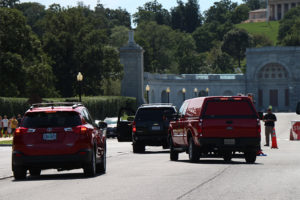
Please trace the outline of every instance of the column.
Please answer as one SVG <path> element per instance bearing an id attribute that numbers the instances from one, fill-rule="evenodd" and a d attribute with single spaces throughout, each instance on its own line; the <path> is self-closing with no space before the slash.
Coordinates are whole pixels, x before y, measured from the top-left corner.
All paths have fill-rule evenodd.
<path id="1" fill-rule="evenodd" d="M 266 16 L 266 20 L 268 23 L 270 16 L 270 5 L 267 5 L 267 11 Z"/>
<path id="2" fill-rule="evenodd" d="M 289 7 L 288 5 L 289 8 L 287 9 L 290 10 L 292 6 L 292 3 L 288 3 Z"/>
<path id="3" fill-rule="evenodd" d="M 277 4 L 274 4 L 275 10 L 275 17 L 274 15 L 275 20 L 278 20 L 278 8 Z"/>

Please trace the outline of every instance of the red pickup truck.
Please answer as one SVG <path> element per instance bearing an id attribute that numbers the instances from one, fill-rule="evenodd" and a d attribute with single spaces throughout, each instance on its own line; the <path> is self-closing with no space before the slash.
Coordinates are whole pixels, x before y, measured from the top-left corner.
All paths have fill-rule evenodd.
<path id="1" fill-rule="evenodd" d="M 224 161 L 229 162 L 234 157 L 245 155 L 244 156 L 247 163 L 255 163 L 256 159 L 256 152 L 260 149 L 261 133 L 261 129 L 259 116 L 251 100 L 247 97 L 239 97 L 203 97 L 186 100 L 183 104 L 178 113 L 170 123 L 169 132 L 170 155 L 170 159 L 174 161 L 178 160 L 178 154 L 181 152 L 185 152 L 189 154 L 189 160 L 192 162 L 197 162 L 200 157 L 219 157 L 224 158 Z"/>

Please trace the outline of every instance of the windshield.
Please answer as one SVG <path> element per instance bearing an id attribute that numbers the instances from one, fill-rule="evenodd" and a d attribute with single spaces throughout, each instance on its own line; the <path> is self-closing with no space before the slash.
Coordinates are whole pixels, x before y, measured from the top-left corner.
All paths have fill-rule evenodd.
<path id="1" fill-rule="evenodd" d="M 136 116 L 136 121 L 163 121 L 167 117 L 175 113 L 174 109 L 170 108 L 149 108 L 145 109 L 139 109 L 139 110 Z"/>
<path id="2" fill-rule="evenodd" d="M 75 112 L 60 112 L 50 113 L 42 112 L 39 112 L 35 113 L 29 113 L 25 116 L 23 121 L 22 123 L 22 127 L 29 128 L 39 128 L 58 127 L 74 127 L 80 125 L 81 125 L 81 120 L 79 114 Z"/>
<path id="3" fill-rule="evenodd" d="M 257 118 L 255 110 L 253 108 L 250 103 L 246 100 L 224 100 L 226 101 L 218 100 L 212 100 L 207 102 L 204 115 L 204 118 L 253 118 Z"/>
<path id="4" fill-rule="evenodd" d="M 117 124 L 118 120 L 118 118 L 107 118 L 109 119 L 105 119 L 104 122 L 108 124 Z"/>

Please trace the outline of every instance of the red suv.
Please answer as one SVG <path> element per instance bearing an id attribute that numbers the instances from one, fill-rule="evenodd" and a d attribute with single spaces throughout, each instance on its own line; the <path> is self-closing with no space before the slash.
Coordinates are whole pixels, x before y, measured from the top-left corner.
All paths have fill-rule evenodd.
<path id="1" fill-rule="evenodd" d="M 49 104 L 34 104 L 25 114 L 20 127 L 16 131 L 13 141 L 12 164 L 12 169 L 15 179 L 25 179 L 28 169 L 31 176 L 39 176 L 42 169 L 48 169 L 52 168 L 60 170 L 67 170 L 83 168 L 85 176 L 94 176 L 98 173 L 105 173 L 106 169 L 106 139 L 104 131 L 106 124 L 102 123 L 96 126 L 87 109 L 82 104 L 74 103 L 53 103 Z"/>
<path id="2" fill-rule="evenodd" d="M 197 162 L 200 157 L 223 157 L 225 161 L 230 161 L 232 157 L 244 155 L 246 162 L 253 163 L 256 161 L 256 152 L 260 149 L 261 131 L 259 115 L 258 115 L 252 102 L 248 97 L 242 97 L 204 97 L 187 100 L 185 101 L 179 111 L 179 113 L 170 124 L 169 132 L 170 154 L 170 160 L 178 160 L 178 153 L 186 151 L 189 155 L 189 160 L 192 162 Z M 235 153 L 239 152 L 244 153 L 240 155 Z"/>

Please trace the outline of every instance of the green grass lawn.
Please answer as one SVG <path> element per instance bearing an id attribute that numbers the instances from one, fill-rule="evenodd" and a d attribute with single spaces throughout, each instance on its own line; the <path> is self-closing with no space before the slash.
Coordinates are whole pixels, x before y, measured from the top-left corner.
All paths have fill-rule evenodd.
<path id="1" fill-rule="evenodd" d="M 0 141 L 0 145 L 11 145 L 12 144 L 12 140 L 9 140 L 5 141 Z"/>
<path id="2" fill-rule="evenodd" d="M 277 43 L 277 39 L 279 27 L 279 22 L 277 21 L 272 21 L 270 22 L 263 22 L 251 23 L 239 24 L 235 26 L 238 28 L 244 29 L 246 30 L 251 34 L 263 34 L 265 35 L 273 41 L 273 45 L 276 45 Z"/>

